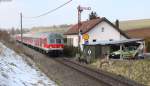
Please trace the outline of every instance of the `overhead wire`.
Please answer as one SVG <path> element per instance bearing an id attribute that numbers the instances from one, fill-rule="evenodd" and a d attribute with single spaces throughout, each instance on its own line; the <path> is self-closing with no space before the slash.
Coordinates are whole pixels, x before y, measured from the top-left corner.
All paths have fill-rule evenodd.
<path id="1" fill-rule="evenodd" d="M 28 18 L 32 19 L 41 17 L 49 14 L 63 7 L 71 2 L 73 0 L 70 0 L 65 3 L 49 11 L 44 13 L 37 16 L 30 17 L 22 16 L 24 18 Z"/>

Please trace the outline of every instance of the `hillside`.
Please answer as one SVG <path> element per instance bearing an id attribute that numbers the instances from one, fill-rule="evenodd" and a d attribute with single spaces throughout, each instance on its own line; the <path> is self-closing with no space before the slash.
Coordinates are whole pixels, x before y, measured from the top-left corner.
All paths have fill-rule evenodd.
<path id="1" fill-rule="evenodd" d="M 150 29 L 150 28 L 147 27 L 150 27 L 150 19 L 140 19 L 138 20 L 134 20 L 120 21 L 119 25 L 121 30 L 125 31 L 130 30 L 137 29 L 141 29 L 145 28 Z M 63 33 L 67 31 L 71 25 L 64 24 L 62 25 L 57 25 L 51 26 L 47 26 L 43 27 L 45 26 L 41 27 L 43 26 L 39 27 L 35 27 L 31 28 L 31 31 L 34 32 L 56 32 Z"/>
<path id="2" fill-rule="evenodd" d="M 28 58 L 23 56 L 25 55 L 20 55 L 12 50 L 8 48 L 0 42 L 0 86 L 57 86 L 55 82 L 52 81 L 42 72 L 41 71 L 31 59 L 29 63 L 29 60 L 28 60 L 24 58 Z"/>
<path id="3" fill-rule="evenodd" d="M 120 29 L 125 30 L 139 29 L 145 28 L 150 29 L 150 28 L 146 28 L 149 27 L 150 27 L 150 19 L 141 19 L 137 20 L 132 20 L 124 21 L 120 21 Z"/>
<path id="4" fill-rule="evenodd" d="M 150 38 L 150 27 L 148 28 L 142 28 L 129 30 L 125 31 L 125 32 L 129 37 L 134 38 Z"/>

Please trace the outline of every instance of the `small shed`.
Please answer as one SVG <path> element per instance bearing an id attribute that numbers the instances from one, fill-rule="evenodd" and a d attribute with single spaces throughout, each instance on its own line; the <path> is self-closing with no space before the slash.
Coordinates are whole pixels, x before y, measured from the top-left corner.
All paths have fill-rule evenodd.
<path id="1" fill-rule="evenodd" d="M 100 58 L 101 59 L 105 58 L 109 59 L 111 53 L 115 51 L 120 51 L 125 52 L 125 48 L 129 48 L 130 46 L 134 47 L 135 50 L 134 51 L 135 54 L 138 53 L 140 48 L 143 50 L 144 50 L 144 45 L 145 47 L 143 39 L 125 39 L 127 40 L 115 41 L 106 41 L 100 42 L 96 44 L 84 44 L 83 47 L 84 45 L 83 54 L 83 60 L 84 58 L 87 62 L 91 62 L 95 60 L 94 59 Z M 122 54 L 119 54 L 119 59 L 120 59 L 124 58 Z"/>
<path id="2" fill-rule="evenodd" d="M 106 58 L 110 51 L 110 49 L 109 45 L 105 44 L 108 42 L 104 41 L 102 42 L 101 40 L 101 42 L 93 44 L 84 44 L 83 47 L 83 59 L 87 61 L 87 62 L 91 62 L 98 58 L 102 59 L 105 58 Z"/>

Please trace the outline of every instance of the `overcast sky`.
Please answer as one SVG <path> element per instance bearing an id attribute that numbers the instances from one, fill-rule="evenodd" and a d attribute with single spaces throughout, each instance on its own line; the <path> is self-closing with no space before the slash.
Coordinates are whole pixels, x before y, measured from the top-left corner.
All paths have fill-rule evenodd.
<path id="1" fill-rule="evenodd" d="M 90 11 L 83 11 L 82 16 L 82 20 L 86 20 L 88 18 L 88 14 L 92 11 L 96 11 L 99 16 L 102 17 L 102 16 L 105 17 L 111 21 L 115 21 L 115 19 L 124 20 L 144 19 L 149 19 L 150 17 L 150 10 L 149 12 L 150 4 L 150 0 L 72 0 L 72 2 L 58 10 L 50 14 L 39 18 L 33 19 L 29 19 L 23 18 L 23 27 L 25 27 L 29 28 L 35 26 L 46 26 L 64 24 L 73 24 L 77 22 L 77 6 L 79 5 L 87 7 L 91 7 L 92 10 Z M 0 27 L 7 28 L 15 27 L 15 28 L 20 26 L 20 12 L 22 12 L 24 16 L 30 17 L 35 16 L 37 16 L 50 10 L 53 9 L 66 2 L 70 0 L 4 0 L 4 2 L 0 2 Z"/>

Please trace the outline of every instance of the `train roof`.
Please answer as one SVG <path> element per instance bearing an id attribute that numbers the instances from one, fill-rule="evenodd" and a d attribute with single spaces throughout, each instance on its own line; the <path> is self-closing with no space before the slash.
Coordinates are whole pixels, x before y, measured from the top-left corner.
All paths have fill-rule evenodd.
<path id="1" fill-rule="evenodd" d="M 38 38 L 42 38 L 53 37 L 57 37 L 55 36 L 60 37 L 61 36 L 62 38 L 62 34 L 58 33 L 46 32 L 39 32 L 37 33 L 29 33 L 23 34 L 23 37 Z M 19 36 L 21 36 L 21 34 L 16 35 Z"/>

